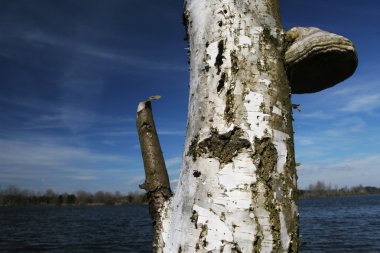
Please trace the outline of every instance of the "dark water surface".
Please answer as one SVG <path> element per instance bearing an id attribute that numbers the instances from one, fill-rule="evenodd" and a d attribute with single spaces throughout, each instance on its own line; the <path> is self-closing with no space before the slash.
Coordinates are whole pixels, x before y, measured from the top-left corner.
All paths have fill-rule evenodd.
<path id="1" fill-rule="evenodd" d="M 302 253 L 359 253 L 371 253 L 380 252 L 380 195 L 370 195 L 366 196 L 352 196 L 314 199 L 304 199 L 299 202 L 301 242 L 304 243 L 301 248 Z"/>
<path id="2" fill-rule="evenodd" d="M 0 207 L 0 252 L 151 252 L 151 225 L 147 206 L 68 206 L 64 207 Z M 300 253 L 326 253 L 331 252 L 362 253 L 380 252 L 380 196 L 343 197 L 316 199 L 304 199 L 300 201 L 301 235 L 302 245 Z"/>
<path id="3" fill-rule="evenodd" d="M 151 241 L 151 223 L 148 212 L 147 206 L 65 206 L 63 207 L 0 207 L 0 252 L 108 252 L 152 252 Z"/>

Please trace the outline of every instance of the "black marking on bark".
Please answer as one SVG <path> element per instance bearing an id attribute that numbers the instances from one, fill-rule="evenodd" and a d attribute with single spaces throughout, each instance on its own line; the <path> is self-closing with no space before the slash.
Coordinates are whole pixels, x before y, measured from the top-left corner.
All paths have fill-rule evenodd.
<path id="1" fill-rule="evenodd" d="M 256 66 L 257 64 L 257 68 L 259 71 L 263 71 L 263 67 L 259 58 L 257 61 L 257 62 Z"/>
<path id="2" fill-rule="evenodd" d="M 178 253 L 182 253 L 182 248 L 183 247 L 179 246 Z"/>
<path id="3" fill-rule="evenodd" d="M 216 67 L 218 71 L 217 70 L 217 75 L 219 75 L 221 71 L 221 66 L 223 63 L 224 55 L 223 57 L 224 49 L 224 41 L 222 40 L 220 40 L 218 44 L 218 54 L 216 58 L 214 66 Z"/>
<path id="4" fill-rule="evenodd" d="M 234 100 L 233 89 L 229 89 L 226 93 L 226 105 L 224 113 L 224 117 L 228 124 L 229 123 L 234 119 Z"/>
<path id="5" fill-rule="evenodd" d="M 207 236 L 208 232 L 208 228 L 207 224 L 202 224 L 201 229 L 200 237 L 198 238 L 203 238 Z"/>
<path id="6" fill-rule="evenodd" d="M 197 170 L 196 169 L 193 173 L 193 176 L 196 177 L 200 177 L 201 176 L 201 172 Z"/>
<path id="7" fill-rule="evenodd" d="M 240 128 L 236 127 L 229 132 L 220 135 L 216 129 L 211 129 L 211 136 L 198 143 L 199 137 L 194 138 L 187 154 L 192 156 L 194 161 L 199 157 L 205 153 L 208 157 L 218 158 L 221 163 L 227 163 L 232 162 L 232 159 L 239 154 L 239 151 L 244 148 L 248 149 L 252 146 L 248 139 L 241 138 L 244 132 Z"/>
<path id="8" fill-rule="evenodd" d="M 188 10 L 184 10 L 183 12 L 182 19 L 182 24 L 184 25 L 186 34 L 185 35 L 184 39 L 185 41 L 189 41 L 188 30 L 189 24 L 190 12 Z"/>
<path id="9" fill-rule="evenodd" d="M 264 113 L 265 113 L 265 108 L 266 110 L 265 104 L 266 103 L 262 102 L 259 107 L 260 111 Z"/>
<path id="10" fill-rule="evenodd" d="M 235 242 L 234 241 L 233 246 L 231 249 L 231 253 L 242 253 L 242 251 L 238 244 Z"/>
<path id="11" fill-rule="evenodd" d="M 194 210 L 193 209 L 192 216 L 190 218 L 191 222 L 194 223 L 195 227 L 196 230 L 198 228 L 197 224 L 198 220 L 198 213 Z"/>
<path id="12" fill-rule="evenodd" d="M 225 221 L 226 219 L 226 217 L 225 212 L 221 212 L 220 219 L 220 220 Z"/>
<path id="13" fill-rule="evenodd" d="M 223 25 L 223 22 L 222 21 L 218 21 L 219 28 L 220 27 L 224 26 Z"/>
<path id="14" fill-rule="evenodd" d="M 192 155 L 193 159 L 194 162 L 199 155 L 197 155 L 198 151 L 197 152 L 198 148 L 199 134 L 196 134 L 192 141 L 191 142 L 187 155 Z"/>
<path id="15" fill-rule="evenodd" d="M 254 248 L 254 253 L 259 253 L 261 252 L 262 236 L 256 234 L 255 239 L 253 244 Z"/>
<path id="16" fill-rule="evenodd" d="M 275 47 L 279 47 L 280 45 L 280 40 L 275 38 L 272 34 L 271 31 L 271 30 L 268 26 L 264 26 L 263 33 L 262 31 L 263 36 L 263 40 L 270 43 Z"/>
<path id="17" fill-rule="evenodd" d="M 202 239 L 202 245 L 204 248 L 207 247 L 208 243 L 205 237 L 207 236 L 208 232 L 208 228 L 207 224 L 202 224 L 201 229 L 200 236 L 199 234 L 199 238 L 200 242 Z"/>
<path id="18" fill-rule="evenodd" d="M 238 58 L 236 54 L 236 51 L 232 50 L 230 55 L 231 61 L 231 69 L 234 74 L 236 74 L 237 73 L 239 69 Z"/>
<path id="19" fill-rule="evenodd" d="M 188 10 L 184 9 L 182 17 L 182 22 L 185 28 L 185 33 L 184 40 L 186 41 L 188 50 L 187 51 L 187 61 L 190 66 L 190 62 L 191 54 L 189 40 L 189 34 L 188 29 L 192 22 L 190 20 L 190 12 Z"/>
<path id="20" fill-rule="evenodd" d="M 218 83 L 217 90 L 218 94 L 224 87 L 227 76 L 225 72 L 223 72 L 220 79 Z"/>

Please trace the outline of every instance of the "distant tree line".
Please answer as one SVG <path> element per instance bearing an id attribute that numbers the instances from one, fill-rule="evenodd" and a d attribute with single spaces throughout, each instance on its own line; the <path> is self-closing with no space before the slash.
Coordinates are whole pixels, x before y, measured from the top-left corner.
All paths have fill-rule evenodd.
<path id="1" fill-rule="evenodd" d="M 332 186 L 321 181 L 319 181 L 314 184 L 310 184 L 307 189 L 303 190 L 299 190 L 299 197 L 303 198 L 324 197 L 336 196 L 355 195 L 363 195 L 376 194 L 380 194 L 380 188 L 369 186 L 363 186 L 361 185 L 348 188 L 349 187 L 338 188 L 337 186 L 333 187 Z"/>
<path id="2" fill-rule="evenodd" d="M 56 193 L 51 188 L 42 193 L 27 189 L 21 189 L 16 186 L 9 186 L 3 189 L 0 186 L 0 206 L 29 205 L 123 205 L 127 204 L 131 205 L 142 204 L 146 203 L 146 198 L 144 193 L 137 192 L 131 192 L 126 195 L 124 195 L 117 191 L 113 193 L 109 192 L 99 191 L 92 193 L 80 190 L 73 194 L 63 193 Z"/>
<path id="3" fill-rule="evenodd" d="M 16 186 L 9 186 L 4 189 L 0 187 L 0 206 L 29 205 L 132 205 L 145 204 L 147 201 L 145 194 L 137 191 L 128 193 L 126 196 L 117 191 L 113 193 L 109 192 L 99 191 L 93 193 L 80 190 L 73 194 L 63 193 L 56 193 L 53 189 L 48 189 L 44 192 L 37 192 L 27 189 L 21 189 Z M 319 181 L 314 184 L 310 184 L 307 189 L 299 190 L 299 197 L 302 198 L 325 197 L 336 196 L 357 195 L 380 194 L 380 188 L 360 185 L 359 186 L 338 188 L 337 186 L 333 187 L 321 181 Z"/>

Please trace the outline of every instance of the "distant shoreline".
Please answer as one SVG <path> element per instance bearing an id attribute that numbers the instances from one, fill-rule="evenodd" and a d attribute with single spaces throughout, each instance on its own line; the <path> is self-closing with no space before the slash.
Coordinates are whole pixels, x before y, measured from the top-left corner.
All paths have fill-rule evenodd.
<path id="1" fill-rule="evenodd" d="M 48 189 L 45 193 L 38 193 L 25 189 L 20 189 L 14 186 L 10 186 L 4 189 L 0 189 L 0 207 L 7 206 L 107 206 L 130 205 L 146 205 L 147 203 L 146 194 L 141 192 L 134 192 L 123 195 L 118 192 L 114 193 L 99 191 L 94 194 L 80 190 L 73 194 L 62 193 L 64 194 L 55 193 L 52 189 Z M 311 184 L 307 190 L 298 190 L 298 199 L 323 198 L 346 196 L 355 196 L 380 195 L 380 188 L 369 186 L 357 186 L 349 188 L 346 187 L 342 188 L 333 188 L 322 182 L 318 182 L 315 184 Z"/>
<path id="2" fill-rule="evenodd" d="M 117 191 L 113 193 L 109 192 L 99 191 L 92 193 L 81 190 L 77 191 L 75 194 L 61 193 L 56 193 L 51 189 L 47 189 L 44 193 L 38 192 L 37 193 L 31 190 L 25 189 L 21 189 L 16 186 L 9 186 L 4 189 L 0 189 L 0 206 L 89 206 L 112 205 L 129 205 L 142 204 L 147 201 L 144 193 L 138 192 L 131 192 L 125 195 L 124 195 Z"/>
<path id="3" fill-rule="evenodd" d="M 346 187 L 341 188 L 335 187 L 334 188 L 328 185 L 323 182 L 319 181 L 317 183 L 309 185 L 308 189 L 304 190 L 298 190 L 298 194 L 299 198 L 310 198 L 333 197 L 340 196 L 369 195 L 373 195 L 380 194 L 380 188 L 375 187 L 371 186 L 361 186 L 363 185 L 355 186 L 350 188 Z"/>
<path id="4" fill-rule="evenodd" d="M 112 204 L 102 203 L 70 204 L 60 204 L 62 205 L 54 204 L 20 204 L 4 205 L 0 205 L 0 207 L 54 207 L 87 207 L 108 206 L 147 206 L 148 204 L 147 202 L 144 202 L 140 203 L 116 203 Z M 299 196 L 299 200 L 310 199 L 319 199 L 339 197 L 354 197 L 369 196 L 374 195 L 372 196 L 380 195 L 380 193 L 369 193 L 367 194 L 357 194 L 335 195 L 310 195 L 306 196 L 302 195 Z"/>
<path id="5" fill-rule="evenodd" d="M 362 196 L 379 195 L 380 195 L 380 193 L 369 193 L 365 194 L 354 194 L 336 195 L 304 195 L 299 195 L 299 199 L 309 199 L 326 198 L 343 197 L 347 197 L 354 196 L 358 197 Z"/>

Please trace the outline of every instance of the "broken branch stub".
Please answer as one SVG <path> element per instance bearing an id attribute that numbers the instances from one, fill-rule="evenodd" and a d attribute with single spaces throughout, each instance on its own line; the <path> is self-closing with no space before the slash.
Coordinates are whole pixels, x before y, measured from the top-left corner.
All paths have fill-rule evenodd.
<path id="1" fill-rule="evenodd" d="M 148 192 L 156 191 L 161 188 L 170 188 L 169 178 L 168 177 L 166 168 L 157 133 L 153 117 L 151 104 L 150 100 L 146 101 L 140 102 L 138 109 L 137 116 L 137 125 L 140 144 L 143 158 L 144 166 L 146 177 L 145 183 L 140 186 Z"/>
<path id="2" fill-rule="evenodd" d="M 285 64 L 287 75 L 291 85 L 292 94 L 312 93 L 320 91 L 333 86 L 351 76 L 355 71 L 358 64 L 358 60 L 356 50 L 352 42 L 344 37 L 312 27 L 307 28 L 301 27 L 296 27 L 286 32 L 286 39 L 288 43 L 285 53 Z"/>
<path id="3" fill-rule="evenodd" d="M 165 164 L 153 118 L 152 109 L 150 100 L 159 99 L 159 96 L 152 96 L 146 101 L 140 102 L 138 106 L 136 123 L 144 165 L 145 175 L 145 182 L 139 187 L 146 190 L 149 203 L 149 208 L 154 227 L 153 246 L 153 251 L 157 253 L 162 244 L 162 236 L 160 232 L 162 228 L 161 211 L 164 206 L 164 204 L 172 195 L 170 184 Z"/>

